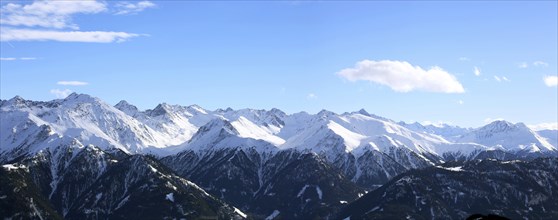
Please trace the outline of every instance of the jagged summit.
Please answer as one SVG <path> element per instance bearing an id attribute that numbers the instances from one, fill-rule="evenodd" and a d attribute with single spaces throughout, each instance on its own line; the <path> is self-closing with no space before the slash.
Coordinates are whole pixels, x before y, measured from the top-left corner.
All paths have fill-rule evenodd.
<path id="1" fill-rule="evenodd" d="M 46 124 L 51 127 L 53 133 L 78 139 L 86 145 L 91 143 L 104 149 L 115 147 L 133 153 L 147 152 L 156 154 L 160 150 L 167 148 L 180 149 L 176 147 L 200 140 L 197 136 L 205 136 L 212 133 L 264 141 L 281 149 L 317 149 L 334 154 L 331 158 L 338 154 L 350 153 L 362 146 L 377 146 L 361 148 L 381 152 L 390 150 L 377 143 L 379 137 L 385 136 L 391 138 L 405 148 L 416 154 L 441 157 L 448 152 L 473 152 L 483 147 L 495 149 L 539 151 L 556 151 L 556 147 L 552 145 L 522 123 L 513 124 L 505 121 L 496 121 L 477 129 L 468 129 L 455 126 L 446 126 L 438 127 L 429 125 L 400 123 L 369 113 L 363 109 L 355 112 L 339 114 L 323 109 L 317 114 L 300 113 L 288 114 L 276 108 L 269 110 L 244 109 L 236 110 L 232 109 L 209 111 L 197 105 L 183 106 L 164 103 L 158 104 L 154 109 L 141 111 L 135 106 L 123 100 L 111 107 L 98 98 L 86 94 L 71 93 L 66 99 L 47 102 L 38 102 L 28 101 L 18 96 L 2 103 L 3 117 L 23 123 L 30 121 L 38 126 Z M 18 122 L 3 124 L 5 131 L 13 130 Z M 470 143 L 476 144 L 469 151 L 466 146 Z M 207 145 L 215 140 L 207 139 L 208 143 L 201 143 L 197 145 Z M 13 134 L 12 138 L 23 138 Z M 15 142 L 5 139 L 6 143 Z"/>
<path id="2" fill-rule="evenodd" d="M 147 110 L 146 112 L 149 116 L 154 117 L 163 115 L 168 114 L 172 111 L 171 108 L 171 106 L 166 103 L 160 103 L 162 104 L 158 104 L 155 108 L 151 110 Z"/>
<path id="3" fill-rule="evenodd" d="M 131 104 L 124 100 L 119 101 L 114 107 L 127 114 L 133 117 L 134 116 L 139 112 L 138 108 L 135 106 Z"/>
<path id="4" fill-rule="evenodd" d="M 119 210 L 120 203 L 127 208 L 138 207 L 126 201 L 152 201 L 144 195 L 155 195 L 153 201 L 168 208 L 170 204 L 179 204 L 184 195 L 179 183 L 184 181 L 173 177 L 167 167 L 198 184 L 211 194 L 244 210 L 248 210 L 264 217 L 277 215 L 286 219 L 309 218 L 325 219 L 329 216 L 317 214 L 316 210 L 335 210 L 359 197 L 359 187 L 373 189 L 412 169 L 440 166 L 446 161 L 474 161 L 487 158 L 508 159 L 546 157 L 557 155 L 555 146 L 523 124 L 498 121 L 476 129 L 461 128 L 456 126 L 439 126 L 399 123 L 361 110 L 340 114 L 325 110 L 313 115 L 305 112 L 289 114 L 275 108 L 268 110 L 248 109 L 206 110 L 196 105 L 184 106 L 162 103 L 150 110 L 141 110 L 124 100 L 112 106 L 95 97 L 75 93 L 64 99 L 42 102 L 25 100 L 21 97 L 2 102 L 0 109 L 0 163 L 11 163 L 37 157 L 49 162 L 36 165 L 45 168 L 37 169 L 45 178 L 44 189 L 55 191 L 52 197 L 61 214 L 66 210 L 74 216 L 93 214 L 90 210 Z M 148 178 L 134 189 L 142 192 L 127 198 L 127 182 L 121 179 L 138 174 Z M 166 191 L 141 191 L 152 185 L 151 180 L 157 180 Z M 86 199 L 70 206 L 64 196 Z M 107 195 L 114 186 L 121 186 L 118 196 Z M 99 166 L 86 176 L 80 175 L 82 166 L 86 169 Z M 117 168 L 116 176 L 110 177 L 101 173 Z M 461 168 L 449 167 L 442 172 L 458 172 Z M 61 169 L 73 170 L 67 174 L 59 173 Z M 95 201 L 111 205 L 105 209 Z M 74 183 L 88 183 L 76 189 Z M 101 183 L 100 187 L 87 185 L 94 182 Z M 140 166 L 135 163 L 144 160 L 148 161 Z M 155 160 L 161 161 L 165 166 L 156 165 Z M 138 172 L 128 175 L 130 169 Z M 148 158 L 144 154 L 155 155 Z"/>
<path id="5" fill-rule="evenodd" d="M 18 95 L 14 96 L 11 100 L 10 98 L 9 101 L 17 102 L 20 101 L 25 101 L 25 99 Z"/>
<path id="6" fill-rule="evenodd" d="M 513 123 L 503 120 L 496 120 L 480 128 L 479 129 L 479 130 L 497 132 L 503 132 L 511 130 L 517 128 Z"/>
<path id="7" fill-rule="evenodd" d="M 125 100 L 122 100 L 118 102 L 115 106 L 115 107 L 120 109 L 123 108 L 132 108 L 138 110 L 137 107 L 129 103 Z"/>
<path id="8" fill-rule="evenodd" d="M 511 151 L 536 152 L 556 152 L 556 146 L 551 145 L 547 140 L 541 137 L 535 132 L 530 129 L 523 123 L 518 123 L 514 124 L 504 120 L 499 120 L 490 123 L 482 127 L 475 129 L 468 133 L 461 136 L 457 141 L 462 142 L 468 142 L 481 144 L 490 147 L 502 148 Z"/>
<path id="9" fill-rule="evenodd" d="M 229 121 L 223 118 L 215 118 L 210 121 L 203 126 L 199 128 L 197 133 L 193 136 L 192 140 L 194 140 L 200 137 L 200 136 L 207 135 L 208 132 L 215 131 L 219 131 L 218 134 L 234 135 L 238 135 L 239 133 Z"/>
<path id="10" fill-rule="evenodd" d="M 366 116 L 370 116 L 370 114 L 364 109 L 360 109 L 358 112 L 358 113 Z"/>
<path id="11" fill-rule="evenodd" d="M 322 109 L 321 111 L 316 114 L 323 117 L 326 116 L 324 117 L 335 115 L 337 114 L 333 112 L 325 109 Z"/>
<path id="12" fill-rule="evenodd" d="M 79 94 L 75 92 L 73 92 L 64 99 L 64 101 L 84 102 L 100 102 L 101 100 L 99 98 L 91 96 L 87 94 Z"/>

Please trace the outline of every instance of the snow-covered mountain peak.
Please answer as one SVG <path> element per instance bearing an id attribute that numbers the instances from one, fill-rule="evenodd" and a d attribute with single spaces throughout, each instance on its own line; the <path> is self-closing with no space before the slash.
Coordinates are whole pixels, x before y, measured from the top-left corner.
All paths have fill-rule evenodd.
<path id="1" fill-rule="evenodd" d="M 275 152 L 278 149 L 273 138 L 280 138 L 267 134 L 263 135 L 258 133 L 259 129 L 251 130 L 255 127 L 247 126 L 242 124 L 243 117 L 240 118 L 241 121 L 235 121 L 231 122 L 227 119 L 223 117 L 216 117 L 198 129 L 198 130 L 188 142 L 176 148 L 192 151 L 198 154 L 205 154 L 205 152 L 219 151 L 225 149 L 252 149 L 262 154 Z"/>
<path id="2" fill-rule="evenodd" d="M 367 116 L 370 116 L 370 112 L 369 114 L 365 109 L 360 109 L 357 113 Z"/>
<path id="3" fill-rule="evenodd" d="M 73 92 L 64 99 L 65 102 L 72 102 L 89 103 L 98 102 L 102 102 L 101 100 L 95 97 L 93 97 L 87 94 L 80 94 Z"/>
<path id="4" fill-rule="evenodd" d="M 221 118 L 216 118 L 207 123 L 204 127 L 203 125 L 202 128 L 212 129 L 213 128 L 218 128 L 223 130 L 230 134 L 236 135 L 240 134 L 239 133 L 236 129 L 228 120 Z M 202 129 L 200 128 L 200 130 L 204 130 Z"/>
<path id="5" fill-rule="evenodd" d="M 3 126 L 10 124 L 2 130 L 11 135 L 13 129 L 20 131 L 32 123 L 36 130 L 25 135 L 35 135 L 44 129 L 40 125 L 47 125 L 51 132 L 57 135 L 75 138 L 85 144 L 93 144 L 104 149 L 116 146 L 132 153 L 154 152 L 162 148 L 185 149 L 180 147 L 192 142 L 198 142 L 205 146 L 233 136 L 235 143 L 243 143 L 248 140 L 265 142 L 280 149 L 311 149 L 317 152 L 332 151 L 341 154 L 348 153 L 363 146 L 371 145 L 360 150 L 373 149 L 381 151 L 394 148 L 405 148 L 418 154 L 436 155 L 440 156 L 447 152 L 470 152 L 467 148 L 474 150 L 490 148 L 510 150 L 543 151 L 556 149 L 550 143 L 556 135 L 543 138 L 521 123 L 514 124 L 504 121 L 496 121 L 475 130 L 446 125 L 440 126 L 400 123 L 369 113 L 363 109 L 355 112 L 338 114 L 324 109 L 316 114 L 301 113 L 289 114 L 275 108 L 269 110 L 247 109 L 234 110 L 230 108 L 224 110 L 208 111 L 197 105 L 184 106 L 161 103 L 151 110 L 140 111 L 133 105 L 124 100 L 112 106 L 97 98 L 84 94 L 73 93 L 66 98 L 47 102 L 29 101 L 17 96 L 1 104 L 2 117 L 11 119 L 2 121 Z M 11 141 L 14 136 L 1 136 L 6 141 Z"/>
<path id="6" fill-rule="evenodd" d="M 40 102 L 24 101 L 28 103 L 21 107 L 7 106 L 2 107 L 2 115 L 8 118 L 17 118 L 23 122 L 34 123 L 36 127 L 45 124 L 51 127 L 56 135 L 65 136 L 77 139 L 85 144 L 92 144 L 103 149 L 115 147 L 131 153 L 141 153 L 146 149 L 151 147 L 156 148 L 162 148 L 180 143 L 175 143 L 182 140 L 181 144 L 186 140 L 168 134 L 155 131 L 146 124 L 141 122 L 127 114 L 97 98 L 84 94 L 73 93 L 64 99 L 59 99 L 46 102 Z M 2 126 L 8 126 L 8 130 L 22 126 L 15 123 L 5 124 L 3 120 Z M 16 139 L 25 139 L 29 136 L 19 135 Z M 21 115 L 21 113 L 27 113 L 27 115 Z"/>
<path id="7" fill-rule="evenodd" d="M 115 107 L 122 110 L 123 109 L 132 109 L 138 111 L 140 110 L 136 107 L 136 106 L 129 103 L 125 100 L 121 100 L 121 101 L 117 103 L 114 107 Z"/>
<path id="8" fill-rule="evenodd" d="M 235 136 L 240 134 L 230 122 L 226 119 L 220 117 L 213 119 L 207 123 L 203 126 L 201 126 L 198 130 L 193 136 L 189 142 L 190 143 L 201 140 L 202 139 L 210 141 L 214 141 L 216 139 L 221 139 L 228 136 Z"/>
<path id="9" fill-rule="evenodd" d="M 125 100 L 122 100 L 120 101 L 114 106 L 118 108 L 119 107 L 130 107 L 138 109 L 137 108 L 137 107 L 129 103 Z"/>
<path id="10" fill-rule="evenodd" d="M 18 95 L 14 96 L 13 98 L 8 100 L 10 102 L 17 103 L 21 103 L 25 101 L 25 99 Z"/>
<path id="11" fill-rule="evenodd" d="M 133 117 L 139 112 L 138 108 L 135 106 L 131 104 L 124 100 L 119 101 L 114 107 L 127 114 Z"/>
<path id="12" fill-rule="evenodd" d="M 70 112 L 79 113 L 83 116 L 88 115 L 97 115 L 103 112 L 110 112 L 116 114 L 120 116 L 126 115 L 113 106 L 96 97 L 91 96 L 86 94 L 81 94 L 73 93 L 64 99 L 58 100 L 54 100 L 49 102 L 41 103 L 39 104 L 46 105 L 51 105 L 49 106 L 45 106 L 49 109 L 57 111 L 63 111 Z M 39 106 L 34 112 L 37 113 L 44 110 L 43 106 Z"/>
<path id="13" fill-rule="evenodd" d="M 151 117 L 155 117 L 168 114 L 172 112 L 171 107 L 171 106 L 166 103 L 160 103 L 162 104 L 158 104 L 155 108 L 151 110 L 147 110 L 146 113 Z"/>
<path id="14" fill-rule="evenodd" d="M 269 112 L 280 117 L 286 117 L 287 115 L 286 113 L 281 110 L 276 108 L 272 108 Z"/>
<path id="15" fill-rule="evenodd" d="M 407 122 L 401 121 L 397 123 L 400 125 L 406 127 L 412 130 L 425 130 L 427 129 L 426 126 L 425 126 L 418 122 L 414 122 L 409 124 L 405 123 Z"/>
<path id="16" fill-rule="evenodd" d="M 551 151 L 556 151 L 556 147 L 550 144 L 546 139 L 541 137 L 535 132 L 528 128 L 525 124 L 521 123 L 514 124 L 503 120 L 499 120 L 491 123 L 480 128 L 475 129 L 456 140 L 462 143 L 476 143 L 484 145 L 488 147 L 501 147 L 507 150 L 516 151 L 535 152 L 544 151 L 542 152 Z"/>
<path id="17" fill-rule="evenodd" d="M 16 96 L 8 100 L 3 101 L 1 106 L 0 107 L 15 108 L 15 109 L 29 107 L 29 105 L 32 105 L 33 101 L 26 100 L 20 96 Z"/>
<path id="18" fill-rule="evenodd" d="M 321 111 L 317 113 L 317 116 L 321 118 L 328 118 L 332 116 L 337 115 L 336 113 L 323 109 Z"/>
<path id="19" fill-rule="evenodd" d="M 478 129 L 479 131 L 494 132 L 503 132 L 512 130 L 518 128 L 513 123 L 503 120 L 496 120 Z"/>
<path id="20" fill-rule="evenodd" d="M 440 136 L 449 141 L 454 141 L 472 130 L 471 128 L 464 128 L 457 126 L 443 123 L 439 123 L 433 124 L 434 123 L 423 124 L 416 122 L 408 124 L 402 121 L 397 123 L 401 126 L 413 131 L 424 134 L 431 134 Z"/>
<path id="21" fill-rule="evenodd" d="M 490 138 L 495 135 L 498 135 L 516 133 L 535 134 L 532 130 L 527 127 L 524 123 L 518 123 L 514 124 L 510 122 L 503 120 L 499 120 L 490 123 L 484 126 L 474 130 L 475 134 L 476 134 L 477 138 Z"/>
<path id="22" fill-rule="evenodd" d="M 188 110 L 192 110 L 194 112 L 190 112 L 193 113 L 208 114 L 208 111 L 199 106 L 194 104 L 195 105 L 191 105 L 186 107 Z"/>

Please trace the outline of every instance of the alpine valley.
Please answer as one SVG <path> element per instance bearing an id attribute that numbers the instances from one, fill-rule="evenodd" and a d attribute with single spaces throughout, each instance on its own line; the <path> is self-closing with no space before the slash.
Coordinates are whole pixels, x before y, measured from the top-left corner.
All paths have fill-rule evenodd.
<path id="1" fill-rule="evenodd" d="M 339 114 L 325 110 L 315 114 L 301 113 L 287 114 L 281 110 L 227 109 L 208 110 L 195 105 L 189 106 L 161 104 L 144 112 L 124 100 L 113 106 L 97 98 L 84 94 L 74 93 L 65 98 L 45 102 L 26 100 L 18 96 L 0 103 L 0 218 L 5 219 L 406 219 L 463 219 L 475 213 L 494 214 L 516 219 L 558 219 L 558 130 L 532 131 L 526 124 L 495 121 L 479 128 L 465 128 L 449 125 L 427 125 L 398 122 L 369 113 L 364 110 Z"/>

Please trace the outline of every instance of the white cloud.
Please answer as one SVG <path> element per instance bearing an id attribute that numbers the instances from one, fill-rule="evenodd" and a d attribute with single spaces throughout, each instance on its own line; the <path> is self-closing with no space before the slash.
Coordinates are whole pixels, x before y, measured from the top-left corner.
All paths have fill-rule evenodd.
<path id="1" fill-rule="evenodd" d="M 58 81 L 57 84 L 60 85 L 77 86 L 81 86 L 88 85 L 88 83 L 87 82 L 77 81 Z"/>
<path id="2" fill-rule="evenodd" d="M 463 93 L 464 89 L 460 82 L 451 74 L 439 67 L 435 66 L 425 70 L 418 66 L 413 66 L 409 63 L 404 61 L 399 61 L 383 60 L 379 61 L 369 60 L 364 60 L 359 62 L 352 68 L 343 69 L 336 74 L 350 81 L 357 81 L 361 80 L 373 82 L 388 86 L 395 91 L 400 92 L 409 92 L 414 90 L 418 90 L 430 92 L 453 93 Z"/>
<path id="3" fill-rule="evenodd" d="M 100 43 L 123 42 L 133 37 L 144 36 L 144 35 L 122 32 L 87 31 L 67 31 L 45 30 L 21 29 L 3 28 L 0 32 L 1 41 L 50 41 L 48 40 L 66 42 L 89 42 Z"/>
<path id="4" fill-rule="evenodd" d="M 74 16 L 80 14 L 95 14 L 108 11 L 108 5 L 105 1 L 89 0 L 61 1 L 53 1 L 38 0 L 25 4 L 9 3 L 2 6 L 0 22 L 2 29 L 0 32 L 1 41 L 50 41 L 73 42 L 95 42 L 99 43 L 122 42 L 132 37 L 145 36 L 138 34 L 114 31 L 79 31 L 79 26 L 71 21 Z M 130 10 L 134 10 L 138 12 L 148 7 L 154 6 L 153 2 L 143 1 L 136 4 L 127 3 L 135 7 L 129 6 Z M 118 3 L 116 7 L 120 7 Z"/>
<path id="5" fill-rule="evenodd" d="M 58 29 L 65 28 L 80 29 L 76 24 L 71 23 L 71 16 L 75 14 L 93 14 L 105 11 L 107 10 L 106 4 L 102 2 L 89 0 L 87 1 L 35 1 L 30 4 L 21 4 L 9 3 L 3 6 L 2 7 L 2 17 L 0 20 L 0 24 L 16 26 L 41 27 L 48 28 L 54 28 Z"/>
<path id="6" fill-rule="evenodd" d="M 306 98 L 309 99 L 314 99 L 318 97 L 313 93 L 309 93 Z"/>
<path id="7" fill-rule="evenodd" d="M 460 57 L 459 60 L 462 61 L 470 61 L 470 58 L 466 57 Z"/>
<path id="8" fill-rule="evenodd" d="M 503 76 L 498 76 L 494 75 L 494 79 L 498 82 L 504 82 L 502 81 L 508 82 L 510 81 L 507 77 Z"/>
<path id="9" fill-rule="evenodd" d="M 543 79 L 546 86 L 551 87 L 556 87 L 558 84 L 558 76 L 545 76 Z"/>
<path id="10" fill-rule="evenodd" d="M 473 69 L 475 77 L 476 76 L 480 76 L 481 72 L 481 70 L 477 67 L 475 66 Z"/>
<path id="11" fill-rule="evenodd" d="M 120 2 L 116 4 L 117 12 L 115 13 L 116 15 L 133 14 L 138 13 L 148 8 L 151 8 L 156 6 L 155 4 L 149 1 L 140 1 L 142 2 L 137 2 L 136 4 L 128 2 Z"/>
<path id="12" fill-rule="evenodd" d="M 3 57 L 1 58 L 0 59 L 2 61 L 8 61 L 23 60 L 25 61 L 30 60 L 35 60 L 38 58 L 32 57 L 23 57 L 19 58 L 11 57 Z"/>
<path id="13" fill-rule="evenodd" d="M 529 65 L 525 62 L 521 62 L 523 63 L 519 63 L 518 66 L 520 68 L 527 68 L 528 66 Z"/>
<path id="14" fill-rule="evenodd" d="M 532 125 L 528 125 L 529 128 L 535 131 L 546 130 L 558 130 L 558 123 L 556 122 L 552 122 L 554 123 L 543 123 Z"/>
<path id="15" fill-rule="evenodd" d="M 541 66 L 548 67 L 549 64 L 543 61 L 537 61 L 533 62 L 533 65 L 536 66 Z"/>
<path id="16" fill-rule="evenodd" d="M 444 127 L 446 125 L 452 125 L 453 123 L 454 122 L 446 121 L 438 121 L 434 122 L 430 121 L 426 120 L 428 121 L 424 121 L 419 124 L 421 124 L 425 126 L 431 125 L 437 127 Z"/>
<path id="17" fill-rule="evenodd" d="M 459 100 L 458 103 L 458 104 L 463 105 L 464 103 L 464 101 L 463 100 Z"/>
<path id="18" fill-rule="evenodd" d="M 49 91 L 51 92 L 50 93 L 54 95 L 58 98 L 65 98 L 72 93 L 72 91 L 68 89 L 61 90 L 57 89 L 53 89 Z"/>

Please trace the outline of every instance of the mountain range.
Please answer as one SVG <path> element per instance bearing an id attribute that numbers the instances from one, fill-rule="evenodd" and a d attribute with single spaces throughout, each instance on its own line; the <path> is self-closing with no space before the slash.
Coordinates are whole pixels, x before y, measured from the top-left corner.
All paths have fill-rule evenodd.
<path id="1" fill-rule="evenodd" d="M 65 98 L 45 102 L 26 100 L 18 96 L 8 100 L 0 100 L 0 161 L 3 165 L 2 186 L 0 200 L 3 217 L 31 216 L 36 217 L 77 219 L 115 218 L 120 219 L 151 216 L 155 218 L 202 218 L 307 219 L 387 217 L 391 215 L 375 215 L 376 211 L 393 204 L 409 194 L 388 193 L 408 185 L 396 184 L 402 178 L 422 172 L 429 177 L 448 171 L 447 164 L 456 163 L 469 168 L 466 173 L 473 176 L 486 171 L 475 170 L 484 163 L 493 163 L 496 168 L 505 161 L 520 160 L 524 163 L 557 164 L 553 162 L 540 162 L 541 158 L 555 158 L 558 154 L 556 143 L 558 132 L 552 130 L 534 131 L 522 123 L 495 121 L 479 128 L 464 128 L 447 125 L 436 126 L 398 122 L 371 114 L 364 110 L 339 114 L 324 110 L 316 114 L 300 113 L 288 114 L 280 110 L 228 109 L 206 110 L 196 105 L 182 106 L 163 103 L 143 112 L 124 100 L 113 106 L 95 97 L 74 93 Z M 484 210 L 462 208 L 466 203 L 455 203 L 459 206 L 435 211 L 430 217 L 462 218 L 469 212 Z M 396 198 L 376 204 L 379 208 L 373 212 L 364 212 L 375 208 L 362 205 L 364 201 L 378 199 L 378 192 L 385 192 Z M 427 216 L 424 206 L 407 206 L 403 209 L 411 216 Z M 553 199 L 537 208 L 537 217 L 556 207 Z M 454 187 L 467 179 L 449 175 L 441 179 Z M 545 198 L 556 191 L 555 182 L 538 191 Z M 538 173 L 550 171 L 529 170 L 531 166 L 517 166 L 518 172 Z M 542 180 L 530 176 L 524 178 L 533 189 Z M 444 196 L 427 201 L 448 202 Z M 499 175 L 487 174 L 482 178 L 489 178 Z M 545 181 L 556 180 L 551 174 Z M 423 184 L 419 179 L 410 184 Z M 517 216 L 530 216 L 528 211 Z M 507 210 L 495 214 L 510 214 Z M 493 180 L 500 186 L 506 184 Z M 495 203 L 487 202 L 486 207 Z"/>

